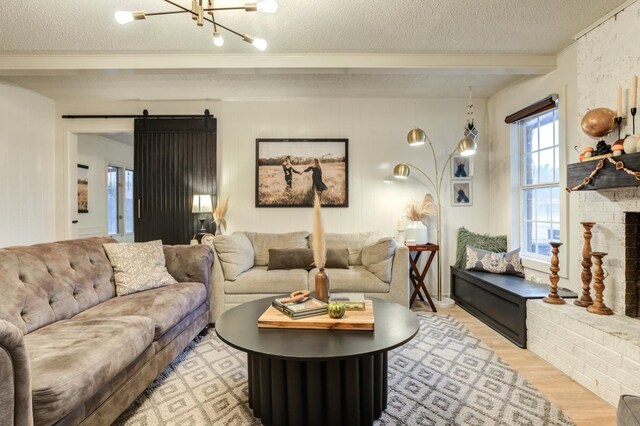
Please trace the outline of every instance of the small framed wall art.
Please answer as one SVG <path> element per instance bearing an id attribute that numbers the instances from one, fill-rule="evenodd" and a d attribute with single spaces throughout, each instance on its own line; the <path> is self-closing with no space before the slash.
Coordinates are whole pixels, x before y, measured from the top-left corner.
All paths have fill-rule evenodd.
<path id="1" fill-rule="evenodd" d="M 454 155 L 451 159 L 451 180 L 458 180 L 471 178 L 473 176 L 472 165 L 472 158 L 468 156 Z"/>
<path id="2" fill-rule="evenodd" d="M 473 202 L 473 189 L 472 180 L 452 180 L 452 206 L 472 206 Z"/>
<path id="3" fill-rule="evenodd" d="M 314 193 L 318 193 L 322 207 L 348 207 L 348 139 L 256 139 L 255 203 L 256 207 L 313 207 Z"/>

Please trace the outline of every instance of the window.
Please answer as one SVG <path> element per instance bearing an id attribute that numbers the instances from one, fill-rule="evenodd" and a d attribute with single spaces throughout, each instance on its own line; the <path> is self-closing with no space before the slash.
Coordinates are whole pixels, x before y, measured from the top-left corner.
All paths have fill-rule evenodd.
<path id="1" fill-rule="evenodd" d="M 554 109 L 519 121 L 519 134 L 521 150 L 520 183 L 521 225 L 521 240 L 522 252 L 524 256 L 547 260 L 551 254 L 551 249 L 548 242 L 560 239 L 560 201 L 559 182 L 560 178 L 559 157 L 560 152 L 559 141 L 558 109 Z"/>
<path id="2" fill-rule="evenodd" d="M 117 166 L 109 165 L 107 171 L 107 217 L 108 231 L 109 235 L 114 235 L 133 234 L 133 170 Z"/>

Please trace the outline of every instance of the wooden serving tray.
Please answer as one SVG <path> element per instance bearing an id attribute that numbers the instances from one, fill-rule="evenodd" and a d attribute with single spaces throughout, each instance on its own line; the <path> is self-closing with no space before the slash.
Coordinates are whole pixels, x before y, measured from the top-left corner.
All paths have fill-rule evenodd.
<path id="1" fill-rule="evenodd" d="M 347 330 L 374 330 L 375 323 L 374 319 L 373 304 L 371 300 L 365 300 L 365 310 L 348 310 L 343 317 L 339 319 L 330 318 L 328 314 L 309 317 L 294 320 L 271 306 L 258 318 L 258 328 L 279 328 L 302 329 L 324 329 Z"/>

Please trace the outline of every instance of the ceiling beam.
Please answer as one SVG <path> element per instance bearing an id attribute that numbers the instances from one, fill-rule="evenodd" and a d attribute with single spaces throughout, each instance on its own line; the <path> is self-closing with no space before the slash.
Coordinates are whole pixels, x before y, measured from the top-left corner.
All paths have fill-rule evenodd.
<path id="1" fill-rule="evenodd" d="M 289 69 L 333 69 L 337 68 L 383 70 L 447 70 L 483 74 L 503 74 L 536 75 L 546 74 L 556 68 L 556 57 L 549 55 L 504 55 L 488 54 L 484 55 L 382 54 L 319 54 L 253 55 L 187 54 L 169 54 L 165 55 L 151 54 L 141 55 L 0 55 L 0 75 L 48 71 L 79 70 L 153 70 L 246 69 L 272 68 Z"/>

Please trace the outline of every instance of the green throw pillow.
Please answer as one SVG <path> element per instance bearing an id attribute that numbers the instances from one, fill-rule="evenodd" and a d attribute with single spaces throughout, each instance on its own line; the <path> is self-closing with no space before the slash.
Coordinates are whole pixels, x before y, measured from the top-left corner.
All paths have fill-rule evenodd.
<path id="1" fill-rule="evenodd" d="M 463 227 L 458 230 L 457 242 L 456 261 L 455 266 L 458 268 L 464 269 L 466 261 L 466 249 L 467 245 L 484 250 L 498 253 L 507 251 L 507 235 L 492 236 L 485 234 L 478 234 L 470 231 Z"/>

